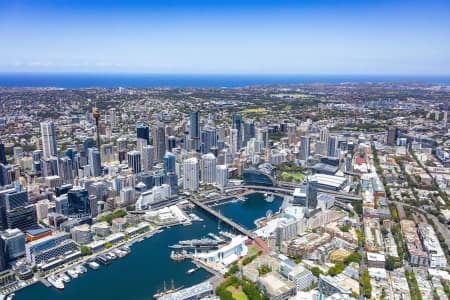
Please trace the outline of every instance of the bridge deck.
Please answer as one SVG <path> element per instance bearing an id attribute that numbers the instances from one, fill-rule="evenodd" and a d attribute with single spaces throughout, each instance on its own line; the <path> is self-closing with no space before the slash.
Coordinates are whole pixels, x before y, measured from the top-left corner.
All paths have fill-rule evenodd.
<path id="1" fill-rule="evenodd" d="M 227 224 L 235 229 L 242 234 L 246 235 L 248 237 L 253 240 L 255 239 L 255 235 L 250 231 L 226 217 L 221 214 L 208 206 L 207 205 L 192 198 L 188 200 L 190 201 L 197 206 L 212 215 L 217 218 L 221 221 Z"/>

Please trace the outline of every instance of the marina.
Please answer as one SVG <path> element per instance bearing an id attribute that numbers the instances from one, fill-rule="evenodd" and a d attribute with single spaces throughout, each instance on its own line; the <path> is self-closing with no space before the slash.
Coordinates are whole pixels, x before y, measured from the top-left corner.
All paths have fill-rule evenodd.
<path id="1" fill-rule="evenodd" d="M 170 283 L 173 279 L 175 287 L 189 287 L 201 283 L 216 274 L 214 270 L 210 269 L 200 261 L 190 259 L 189 255 L 183 255 L 182 251 L 171 249 L 167 246 L 176 244 L 180 241 L 194 239 L 212 233 L 219 237 L 230 239 L 238 233 L 222 221 L 219 229 L 217 219 L 211 215 L 197 208 L 191 210 L 204 221 L 193 222 L 191 226 L 174 226 L 139 242 L 128 246 L 133 252 L 123 259 L 110 260 L 102 254 L 97 255 L 95 261 L 100 267 L 94 272 L 89 272 L 85 276 L 81 276 L 65 285 L 64 289 L 48 288 L 42 284 L 35 284 L 17 292 L 14 298 L 19 300 L 38 299 L 55 300 L 63 298 L 64 300 L 95 299 L 103 300 L 112 299 L 126 299 L 147 300 L 162 290 L 163 282 Z M 265 202 L 263 194 L 252 194 L 246 196 L 248 200 L 222 205 L 220 209 L 222 214 L 232 219 L 237 220 L 244 226 L 251 229 L 254 225 L 254 220 L 265 215 L 267 210 L 278 211 L 283 199 L 276 196 L 273 203 Z M 193 263 L 201 267 L 189 275 L 186 273 L 193 268 Z M 245 218 L 240 217 L 245 210 Z M 164 272 L 155 272 L 155 270 L 164 270 Z M 93 268 L 87 263 L 90 269 Z M 249 228 L 245 224 L 250 224 Z"/>

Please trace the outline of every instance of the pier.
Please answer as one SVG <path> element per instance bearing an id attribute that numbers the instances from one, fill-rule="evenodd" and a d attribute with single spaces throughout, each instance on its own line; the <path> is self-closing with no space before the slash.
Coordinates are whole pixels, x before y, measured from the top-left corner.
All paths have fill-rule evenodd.
<path id="1" fill-rule="evenodd" d="M 246 236 L 250 239 L 254 241 L 262 250 L 265 253 L 269 253 L 269 249 L 265 241 L 258 237 L 253 232 L 246 229 L 240 225 L 211 208 L 207 205 L 191 197 L 189 200 L 191 202 L 198 207 L 215 217 L 221 221 L 227 224 L 233 228 L 240 233 Z"/>
<path id="2" fill-rule="evenodd" d="M 253 240 L 257 237 L 250 231 L 246 229 L 240 225 L 211 208 L 207 205 L 191 197 L 189 200 L 190 201 L 198 207 L 212 215 L 221 221 L 227 224 L 233 228 L 240 233 L 248 237 Z"/>

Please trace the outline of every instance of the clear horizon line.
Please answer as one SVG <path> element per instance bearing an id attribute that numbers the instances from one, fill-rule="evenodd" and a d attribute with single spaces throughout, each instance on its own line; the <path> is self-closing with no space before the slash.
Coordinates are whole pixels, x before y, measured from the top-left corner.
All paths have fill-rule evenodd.
<path id="1" fill-rule="evenodd" d="M 399 73 L 328 73 L 292 73 L 288 72 L 284 73 L 269 73 L 247 72 L 154 72 L 132 71 L 116 71 L 112 72 L 98 71 L 0 71 L 0 74 L 5 75 L 17 75 L 24 74 L 37 75 L 54 74 L 77 75 L 145 75 L 168 76 L 223 76 L 371 76 L 378 77 L 382 76 L 389 77 L 450 77 L 450 73 L 446 74 L 422 73 L 405 74 Z"/>

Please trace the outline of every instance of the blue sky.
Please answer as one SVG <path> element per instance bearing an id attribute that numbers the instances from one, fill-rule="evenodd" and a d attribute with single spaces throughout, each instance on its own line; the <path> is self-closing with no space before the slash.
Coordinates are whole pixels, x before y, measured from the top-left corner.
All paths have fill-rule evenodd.
<path id="1" fill-rule="evenodd" d="M 358 0 L 259 1 L 167 0 L 127 1 L 69 0 L 41 1 L 0 0 L 0 72 L 103 72 L 188 73 L 311 74 L 450 75 L 450 1 L 391 1 L 386 0 L 370 1 Z"/>

